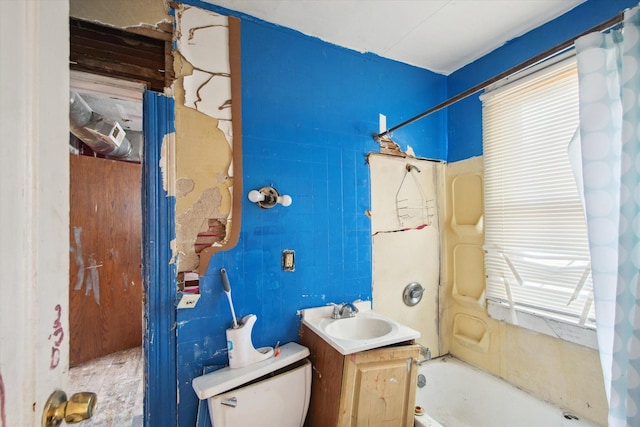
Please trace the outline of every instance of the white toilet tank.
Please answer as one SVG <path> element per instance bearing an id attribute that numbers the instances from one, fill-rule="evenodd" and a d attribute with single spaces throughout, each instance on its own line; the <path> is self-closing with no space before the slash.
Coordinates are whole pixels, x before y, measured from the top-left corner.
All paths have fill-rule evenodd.
<path id="1" fill-rule="evenodd" d="M 196 378 L 192 382 L 192 387 L 201 400 L 207 400 L 211 420 L 213 427 L 239 427 L 260 426 L 301 427 L 304 423 L 310 401 L 311 385 L 311 364 L 306 358 L 310 351 L 305 347 L 293 342 L 282 346 L 278 355 L 242 368 L 234 369 L 227 367 Z"/>
<path id="2" fill-rule="evenodd" d="M 311 370 L 311 363 L 305 359 L 297 367 L 269 378 L 213 397 L 207 400 L 213 427 L 275 426 L 282 427 L 301 427 L 304 423 L 310 400 Z"/>

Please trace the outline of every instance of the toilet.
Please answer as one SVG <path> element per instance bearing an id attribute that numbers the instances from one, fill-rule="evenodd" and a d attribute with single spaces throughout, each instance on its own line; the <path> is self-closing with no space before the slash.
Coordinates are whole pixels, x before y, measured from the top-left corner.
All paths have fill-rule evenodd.
<path id="1" fill-rule="evenodd" d="M 305 347 L 293 342 L 281 346 L 278 354 L 265 360 L 237 369 L 227 367 L 196 378 L 192 382 L 192 386 L 199 399 L 207 401 L 212 427 L 278 426 L 287 427 L 301 427 L 304 423 L 309 405 L 311 389 L 311 364 L 308 360 L 309 350 Z"/>

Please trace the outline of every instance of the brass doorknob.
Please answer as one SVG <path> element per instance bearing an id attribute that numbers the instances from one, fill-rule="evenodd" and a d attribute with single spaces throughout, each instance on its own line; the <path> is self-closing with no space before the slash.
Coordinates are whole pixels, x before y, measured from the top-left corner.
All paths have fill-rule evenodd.
<path id="1" fill-rule="evenodd" d="M 97 401 L 97 394 L 90 392 L 84 392 L 73 394 L 67 402 L 67 394 L 60 390 L 54 391 L 45 404 L 42 421 L 42 427 L 57 427 L 61 424 L 63 420 L 68 424 L 77 423 L 92 417 Z"/>

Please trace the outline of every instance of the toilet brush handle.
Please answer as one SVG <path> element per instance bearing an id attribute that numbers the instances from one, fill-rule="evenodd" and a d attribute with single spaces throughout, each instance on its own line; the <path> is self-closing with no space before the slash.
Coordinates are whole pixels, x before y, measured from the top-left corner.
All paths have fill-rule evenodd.
<path id="1" fill-rule="evenodd" d="M 226 270 L 225 268 L 221 268 L 220 271 L 224 291 L 228 299 L 231 311 L 233 322 L 233 328 L 236 329 L 238 328 L 238 324 L 236 318 L 235 312 L 232 300 L 231 295 L 230 285 Z"/>
<path id="2" fill-rule="evenodd" d="M 225 292 L 230 293 L 230 285 L 227 273 L 225 268 L 221 268 L 220 271 L 222 282 L 223 287 Z"/>

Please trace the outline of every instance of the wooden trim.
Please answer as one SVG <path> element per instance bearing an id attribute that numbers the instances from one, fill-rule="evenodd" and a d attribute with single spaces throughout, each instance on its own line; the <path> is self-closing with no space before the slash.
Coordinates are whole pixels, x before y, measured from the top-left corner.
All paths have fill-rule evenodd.
<path id="1" fill-rule="evenodd" d="M 155 39 L 167 41 L 172 41 L 173 37 L 173 24 L 169 22 L 163 22 L 165 23 L 160 23 L 155 27 L 144 25 L 138 26 L 126 27 L 125 30 L 132 33 Z"/>
<path id="2" fill-rule="evenodd" d="M 165 56 L 164 62 L 165 64 L 164 71 L 165 83 L 165 87 L 171 87 L 175 79 L 175 72 L 173 64 L 173 48 L 172 41 L 165 41 L 165 48 L 164 52 Z"/>
<path id="3" fill-rule="evenodd" d="M 166 135 L 175 132 L 175 109 L 174 100 L 158 93 L 147 91 L 144 95 L 144 134 L 145 138 L 143 162 L 143 277 L 146 295 L 144 314 L 146 324 L 144 340 L 145 356 L 144 425 L 162 427 L 177 426 L 177 411 L 176 332 L 176 313 L 175 306 L 177 285 L 176 280 L 176 266 L 172 259 L 171 243 L 175 237 L 175 197 L 168 195 L 163 186 L 163 174 L 159 165 L 162 157 L 162 144 Z"/>

